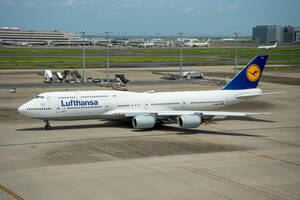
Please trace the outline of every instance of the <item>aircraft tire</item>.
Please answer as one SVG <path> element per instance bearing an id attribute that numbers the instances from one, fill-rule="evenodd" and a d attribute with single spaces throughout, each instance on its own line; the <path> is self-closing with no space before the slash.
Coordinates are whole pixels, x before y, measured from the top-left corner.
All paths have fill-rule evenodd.
<path id="1" fill-rule="evenodd" d="M 52 129 L 50 125 L 46 125 L 45 128 L 45 130 L 51 130 Z"/>

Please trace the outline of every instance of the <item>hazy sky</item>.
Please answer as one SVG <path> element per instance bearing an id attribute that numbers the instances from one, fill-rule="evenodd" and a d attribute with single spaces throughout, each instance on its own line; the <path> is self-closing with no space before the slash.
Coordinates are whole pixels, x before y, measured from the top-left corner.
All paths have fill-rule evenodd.
<path id="1" fill-rule="evenodd" d="M 251 35 L 253 26 L 258 25 L 272 24 L 285 25 L 293 25 L 300 26 L 300 0 L 192 0 L 0 0 L 0 26 L 17 27 L 26 30 L 43 30 L 47 31 L 60 30 L 75 32 L 79 32 L 85 30 L 90 33 L 102 34 L 105 30 L 110 30 L 116 35 L 124 34 L 131 35 L 155 35 L 159 33 L 161 35 L 173 35 L 181 31 L 187 34 L 202 35 L 231 35 L 233 31 L 237 31 L 244 35 Z"/>

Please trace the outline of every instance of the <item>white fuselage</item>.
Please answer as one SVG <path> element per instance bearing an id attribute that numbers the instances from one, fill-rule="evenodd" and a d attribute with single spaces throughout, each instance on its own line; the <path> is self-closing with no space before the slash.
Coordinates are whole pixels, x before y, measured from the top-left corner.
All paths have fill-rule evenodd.
<path id="1" fill-rule="evenodd" d="M 241 101 L 236 97 L 239 95 L 246 95 L 261 94 L 261 89 L 246 89 L 244 90 L 222 90 L 200 91 L 167 92 L 141 93 L 122 91 L 110 91 L 106 90 L 94 91 L 55 92 L 43 93 L 23 105 L 18 109 L 20 113 L 35 118 L 46 120 L 55 120 L 108 119 L 116 119 L 117 116 L 106 115 L 111 111 L 115 110 L 132 111 L 132 112 L 139 111 L 158 110 L 162 111 L 175 110 L 207 110 L 233 104 Z"/>
<path id="2" fill-rule="evenodd" d="M 194 47 L 208 47 L 208 42 L 200 43 L 192 42 L 188 42 L 190 43 L 186 43 L 185 46 Z"/>
<path id="3" fill-rule="evenodd" d="M 274 45 L 268 46 L 259 46 L 258 49 L 264 49 L 268 50 L 274 48 L 278 47 L 277 46 L 277 41 Z"/>

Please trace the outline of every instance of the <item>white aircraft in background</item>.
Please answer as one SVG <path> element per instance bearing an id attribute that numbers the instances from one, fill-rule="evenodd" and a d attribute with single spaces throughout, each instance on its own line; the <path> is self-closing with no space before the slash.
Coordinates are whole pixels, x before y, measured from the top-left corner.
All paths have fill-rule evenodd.
<path id="1" fill-rule="evenodd" d="M 229 41 L 235 41 L 235 39 L 231 38 L 224 38 L 220 40 L 224 42 Z"/>
<path id="2" fill-rule="evenodd" d="M 268 50 L 274 48 L 276 48 L 278 43 L 279 42 L 275 42 L 274 45 L 268 46 L 259 46 L 256 48 L 260 49 L 264 49 Z"/>
<path id="3" fill-rule="evenodd" d="M 177 123 L 180 128 L 194 128 L 200 126 L 201 122 L 210 119 L 215 116 L 246 116 L 259 114 L 263 113 L 230 112 L 214 111 L 205 111 L 207 110 L 233 104 L 244 100 L 262 95 L 262 91 L 257 86 L 259 81 L 268 57 L 267 55 L 261 55 L 255 57 L 248 65 L 223 88 L 219 90 L 199 91 L 161 92 L 146 92 L 142 93 L 122 91 L 110 91 L 106 90 L 90 91 L 48 92 L 40 94 L 33 99 L 18 108 L 19 113 L 31 117 L 43 120 L 46 122 L 45 130 L 51 130 L 49 120 L 74 120 L 95 119 L 118 120 L 131 120 L 133 127 L 138 129 L 153 128 L 156 123 L 171 122 Z"/>
<path id="4" fill-rule="evenodd" d="M 154 42 L 150 41 L 152 42 L 145 42 L 140 44 L 140 47 L 147 48 L 154 47 Z"/>
<path id="5" fill-rule="evenodd" d="M 203 43 L 195 42 L 191 41 L 187 43 L 184 44 L 184 46 L 193 47 L 208 47 L 209 45 L 210 39 L 207 40 Z"/>

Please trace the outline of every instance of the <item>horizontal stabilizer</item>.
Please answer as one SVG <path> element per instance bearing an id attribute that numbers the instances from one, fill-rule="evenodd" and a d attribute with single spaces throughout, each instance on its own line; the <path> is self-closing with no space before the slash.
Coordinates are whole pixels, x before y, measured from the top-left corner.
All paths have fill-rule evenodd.
<path id="1" fill-rule="evenodd" d="M 238 95 L 235 97 L 239 99 L 248 98 L 252 98 L 260 96 L 267 95 L 279 94 L 286 93 L 285 91 L 278 91 L 280 92 L 275 92 L 263 93 L 249 94 L 244 94 Z"/>
<path id="2" fill-rule="evenodd" d="M 246 98 L 252 98 L 257 97 L 263 95 L 261 94 L 242 94 L 235 97 L 239 99 Z"/>
<path id="3" fill-rule="evenodd" d="M 280 91 L 276 92 L 263 93 L 260 95 L 267 95 L 280 94 L 286 93 L 286 91 Z"/>

